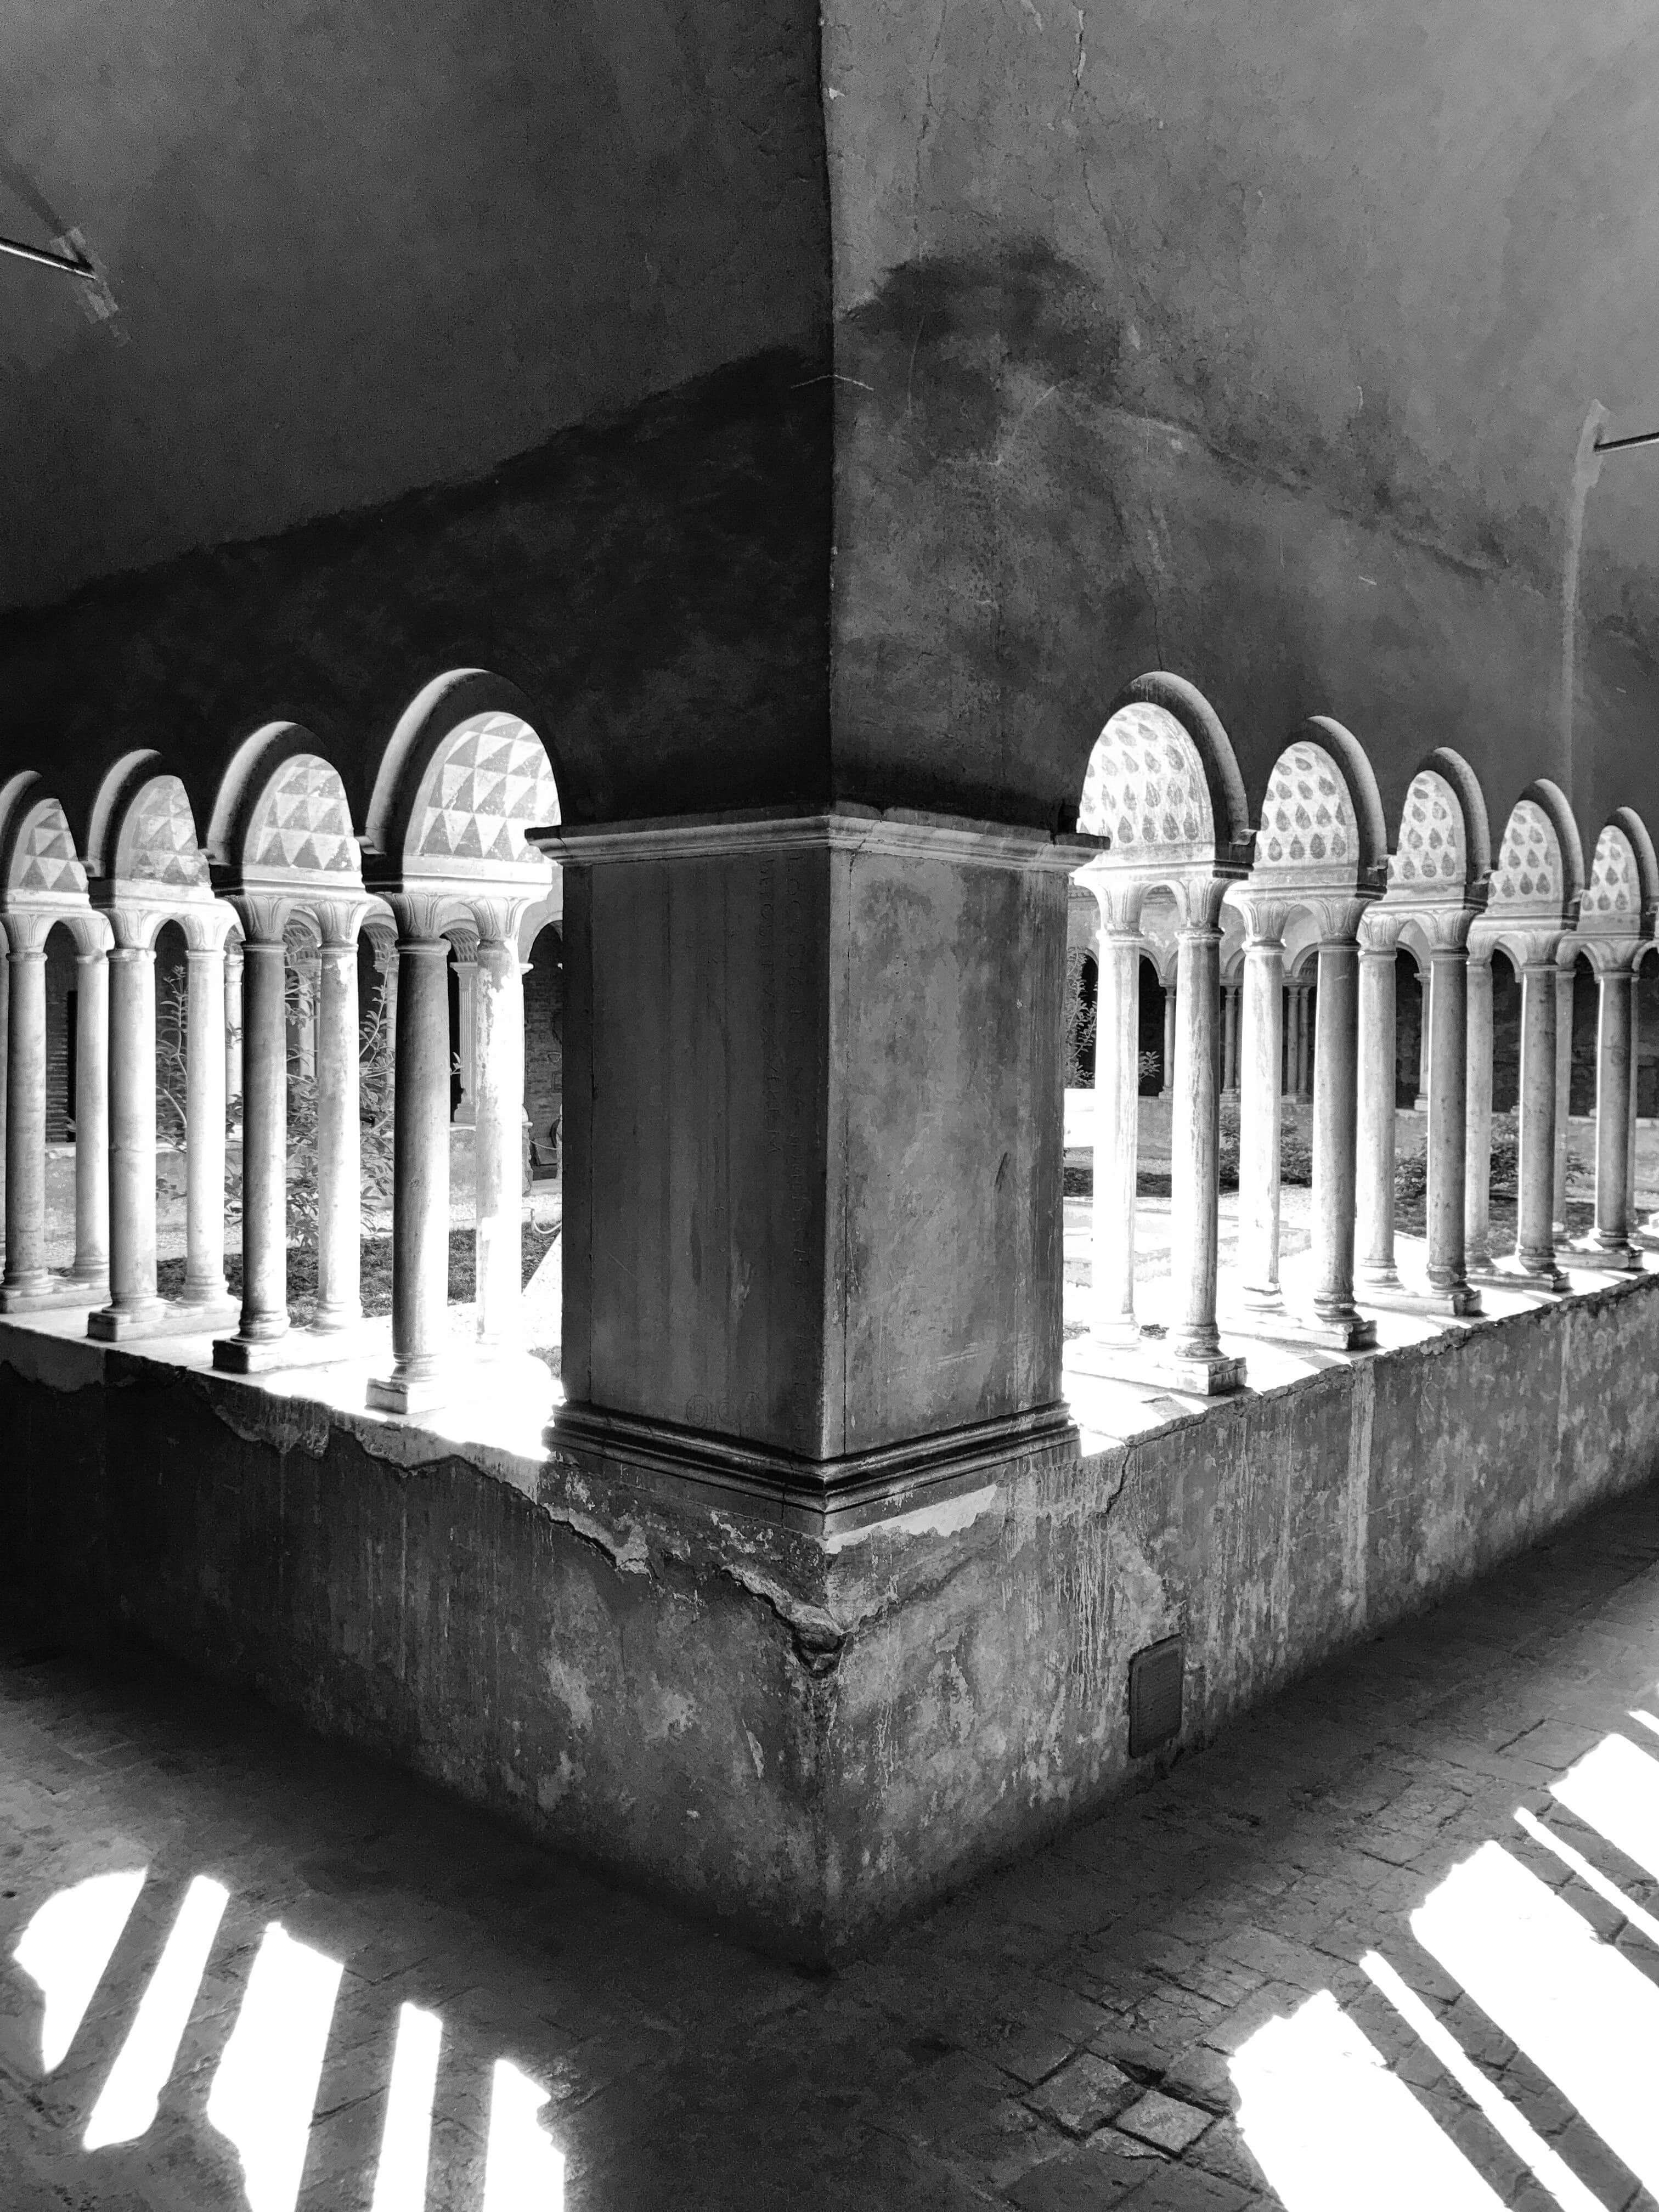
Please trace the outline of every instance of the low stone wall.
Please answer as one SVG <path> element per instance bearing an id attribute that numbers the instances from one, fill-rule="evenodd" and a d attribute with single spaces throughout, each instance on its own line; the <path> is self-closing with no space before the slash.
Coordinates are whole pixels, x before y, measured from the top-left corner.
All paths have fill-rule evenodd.
<path id="1" fill-rule="evenodd" d="M 999 1858 L 1030 1846 L 1171 1753 L 1129 1759 L 1125 1692 L 1131 1656 L 1170 1634 L 1185 1638 L 1184 1743 L 1190 1746 L 1333 1650 L 1430 1601 L 1596 1501 L 1659 1470 L 1659 1277 L 1640 1277 L 1206 1407 L 1105 1452 L 1050 1455 L 921 1512 L 825 1540 L 690 1505 L 595 1462 L 459 1448 L 412 1427 L 167 1364 L 165 1346 L 123 1352 L 0 1324 L 6 1541 L 0 1576 L 74 1626 L 118 1624 L 604 1864 L 805 1959 L 831 1957 Z"/>

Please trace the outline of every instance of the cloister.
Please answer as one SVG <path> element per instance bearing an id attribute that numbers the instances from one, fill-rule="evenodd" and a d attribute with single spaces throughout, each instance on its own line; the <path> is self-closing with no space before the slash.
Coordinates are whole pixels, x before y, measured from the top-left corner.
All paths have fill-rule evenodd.
<path id="1" fill-rule="evenodd" d="M 1482 1281 L 1559 1294 L 1564 1264 L 1622 1273 L 1642 1264 L 1634 1199 L 1636 975 L 1654 945 L 1659 867 L 1639 814 L 1620 806 L 1586 844 L 1560 789 L 1544 779 L 1510 799 L 1499 836 L 1474 770 L 1447 748 L 1425 757 L 1392 830 L 1362 743 L 1325 716 L 1292 732 L 1253 803 L 1218 716 L 1190 683 L 1152 674 L 1128 686 L 1090 752 L 1068 871 L 1098 908 L 1089 1326 L 1065 1356 L 1076 1376 L 1139 1377 L 1205 1397 L 1243 1388 L 1249 1363 L 1220 1332 L 1356 1352 L 1376 1344 L 1376 1310 L 1479 1316 Z M 216 785 L 197 794 L 154 752 L 121 757 L 100 785 L 80 836 L 39 769 L 20 770 L 1 793 L 8 967 L 4 1313 L 85 1306 L 88 1336 L 106 1342 L 210 1332 L 214 1366 L 232 1374 L 369 1358 L 360 1308 L 362 951 L 386 978 L 395 1086 L 391 1346 L 366 1384 L 368 1406 L 409 1415 L 441 1405 L 482 1356 L 523 1379 L 519 1224 L 526 1159 L 522 972 L 575 852 L 560 828 L 554 763 L 508 685 L 466 670 L 422 688 L 368 769 L 361 828 L 339 765 L 300 726 L 270 722 L 235 746 Z M 1171 1115 L 1172 1282 L 1168 1329 L 1137 1319 L 1135 1222 L 1141 963 L 1168 976 L 1163 1025 Z M 156 1295 L 156 940 L 168 925 L 184 934 L 187 1269 L 179 1298 Z M 55 930 L 73 945 L 75 1254 L 67 1270 L 45 1265 L 46 950 Z M 1422 978 L 1428 1238 L 1402 1271 L 1395 1240 L 1397 974 L 1404 955 Z M 1493 957 L 1509 963 L 1520 988 L 1518 1237 L 1512 1254 L 1489 1249 Z M 291 1068 L 310 1063 L 319 1085 L 316 1317 L 289 1328 L 286 1093 Z M 1595 975 L 1595 1230 L 1569 1250 L 1564 1240 L 1573 980 L 1582 961 Z M 476 1339 L 451 1342 L 447 1319 L 450 1123 L 456 1086 L 475 1129 Z M 1285 1100 L 1311 1099 L 1313 1246 L 1310 1279 L 1291 1292 L 1280 1280 L 1280 1131 Z M 1220 1098 L 1237 1094 L 1241 1225 L 1237 1279 L 1217 1272 Z M 225 1276 L 227 1104 L 240 1100 L 241 1300 L 228 1302 Z M 313 977 L 296 1036 L 284 973 L 299 961 Z M 465 978 L 454 1053 L 447 969 L 459 954 Z M 1034 1104 L 1055 1125 L 1059 1090 Z"/>

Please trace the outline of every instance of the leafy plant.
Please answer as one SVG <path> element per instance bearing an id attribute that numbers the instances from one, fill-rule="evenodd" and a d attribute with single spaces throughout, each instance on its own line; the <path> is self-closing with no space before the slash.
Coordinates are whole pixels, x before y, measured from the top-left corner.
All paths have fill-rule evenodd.
<path id="1" fill-rule="evenodd" d="M 359 1021 L 360 1189 L 366 1202 L 389 1206 L 393 1188 L 394 1073 L 387 977 L 377 972 L 375 985 Z M 316 1250 L 319 1222 L 318 1133 L 319 1086 L 316 1074 L 289 1066 L 287 1079 L 287 1224 L 289 1242 L 304 1253 Z M 157 1130 L 162 1140 L 187 1146 L 186 1090 L 188 1001 L 185 972 L 174 969 L 165 974 L 158 994 L 156 1027 Z M 301 1028 L 313 1018 L 312 981 L 305 964 L 308 941 L 299 936 L 285 946 L 284 995 L 289 1024 Z M 240 1159 L 227 1158 L 224 1208 L 228 1223 L 241 1218 L 242 1179 Z M 227 1137 L 240 1138 L 240 1101 L 227 1103 Z"/>
<path id="2" fill-rule="evenodd" d="M 1085 966 L 1090 955 L 1074 947 L 1067 951 L 1062 1039 L 1065 1084 L 1069 1089 L 1093 1085 L 1098 999 L 1086 999 L 1083 987 Z"/>

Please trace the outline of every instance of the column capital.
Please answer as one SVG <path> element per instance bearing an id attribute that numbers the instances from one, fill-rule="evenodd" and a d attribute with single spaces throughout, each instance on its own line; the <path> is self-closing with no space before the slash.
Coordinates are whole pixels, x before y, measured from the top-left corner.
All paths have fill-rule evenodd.
<path id="1" fill-rule="evenodd" d="M 1300 902 L 1279 890 L 1267 890 L 1243 884 L 1234 884 L 1228 888 L 1226 902 L 1235 908 L 1244 920 L 1246 949 L 1258 945 L 1278 944 L 1281 949 L 1285 930 Z"/>
<path id="2" fill-rule="evenodd" d="M 1621 975 L 1633 979 L 1635 963 L 1646 947 L 1645 941 L 1633 937 L 1595 937 L 1580 935 L 1576 941 L 1575 951 L 1588 958 L 1599 980 Z"/>
<path id="3" fill-rule="evenodd" d="M 1297 904 L 1312 916 L 1315 926 L 1313 941 L 1319 946 L 1355 945 L 1366 915 L 1374 902 L 1368 898 L 1340 893 L 1328 893 L 1304 897 Z"/>

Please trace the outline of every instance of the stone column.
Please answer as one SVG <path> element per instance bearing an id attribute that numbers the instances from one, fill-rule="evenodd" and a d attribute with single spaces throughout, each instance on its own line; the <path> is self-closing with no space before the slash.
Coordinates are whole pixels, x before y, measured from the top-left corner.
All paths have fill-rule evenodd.
<path id="1" fill-rule="evenodd" d="M 240 1318 L 235 1335 L 214 1343 L 215 1367 L 242 1372 L 272 1363 L 266 1348 L 288 1335 L 289 1327 L 286 1212 L 288 1044 L 284 946 L 280 921 L 249 927 L 244 947 L 243 1290 Z"/>
<path id="2" fill-rule="evenodd" d="M 76 1249 L 72 1276 L 81 1285 L 107 1287 L 109 1270 L 109 1030 L 107 953 L 103 948 L 77 951 L 76 1129 Z"/>
<path id="3" fill-rule="evenodd" d="M 454 963 L 457 981 L 457 1012 L 459 1093 L 453 1119 L 457 1126 L 476 1126 L 479 1110 L 478 1095 L 480 1042 L 478 1034 L 480 975 L 477 949 L 465 941 L 456 944 Z"/>
<path id="4" fill-rule="evenodd" d="M 1640 1264 L 1630 1242 L 1631 1211 L 1629 1117 L 1632 1065 L 1632 976 L 1627 963 L 1600 967 L 1597 976 L 1599 994 L 1597 1054 L 1595 1185 L 1595 1223 L 1590 1243 L 1598 1265 L 1624 1270 Z"/>
<path id="5" fill-rule="evenodd" d="M 1294 1102 L 1297 1089 L 1301 1006 L 1299 988 L 1295 983 L 1287 981 L 1285 988 L 1285 1058 L 1283 1097 Z"/>
<path id="6" fill-rule="evenodd" d="M 187 945 L 186 1060 L 186 1272 L 183 1298 L 189 1306 L 224 1308 L 223 1319 L 230 1318 L 225 1273 L 226 1054 L 224 1027 L 224 954 L 222 944 Z"/>
<path id="7" fill-rule="evenodd" d="M 1431 962 L 1428 968 L 1419 971 L 1419 1065 L 1417 1094 L 1414 1103 L 1415 1110 L 1427 1114 L 1431 1063 L 1432 1014 L 1431 1011 L 1432 966 Z"/>
<path id="8" fill-rule="evenodd" d="M 1360 1315 L 1354 1302 L 1354 1276 L 1358 1061 L 1358 951 L 1352 933 L 1324 940 L 1319 945 L 1316 1007 L 1317 1034 L 1313 1058 L 1314 1254 L 1314 1313 L 1322 1340 L 1349 1350 L 1370 1347 L 1376 1343 L 1376 1324 Z"/>
<path id="9" fill-rule="evenodd" d="M 1397 1286 L 1399 1279 L 1395 1261 L 1394 1191 L 1396 1120 L 1396 946 L 1392 942 L 1364 944 L 1359 956 L 1358 1118 L 1356 1205 L 1358 1236 L 1358 1277 L 1362 1283 L 1378 1287 Z"/>
<path id="10" fill-rule="evenodd" d="M 1457 1316 L 1480 1312 L 1479 1294 L 1468 1285 L 1464 1240 L 1468 1033 L 1466 944 L 1434 945 L 1429 998 L 1431 1040 L 1428 1149 L 1428 1277 L 1431 1296 L 1437 1306 Z"/>
<path id="11" fill-rule="evenodd" d="M 313 1327 L 321 1333 L 347 1328 L 361 1320 L 361 1105 L 358 963 L 355 916 L 325 913 L 319 963 L 317 1040 L 318 1062 L 318 1299 Z"/>
<path id="12" fill-rule="evenodd" d="M 520 1138 L 525 1079 L 524 1009 L 521 974 L 512 928 L 504 928 L 501 938 L 483 937 L 475 964 L 476 1054 L 474 1063 L 476 1210 L 475 1243 L 480 1345 L 508 1352 L 520 1349 L 523 1170 Z"/>
<path id="13" fill-rule="evenodd" d="M 1174 1072 L 1177 1050 L 1177 977 L 1173 975 L 1165 988 L 1163 1055 L 1161 1074 L 1161 1090 L 1173 1097 Z"/>
<path id="14" fill-rule="evenodd" d="M 1557 1237 L 1565 1237 L 1574 1010 L 1574 966 L 1571 960 L 1564 966 L 1558 962 L 1556 982 L 1556 1073 L 1555 1150 L 1553 1170 L 1553 1229 Z"/>
<path id="15" fill-rule="evenodd" d="M 1230 1094 L 1237 1092 L 1239 1086 L 1239 1025 L 1241 1008 L 1241 987 L 1235 985 L 1223 987 L 1224 1031 L 1223 1053 L 1223 1091 Z"/>
<path id="16" fill-rule="evenodd" d="M 109 1305 L 88 1316 L 88 1336 L 108 1341 L 156 1324 L 166 1310 L 156 1293 L 156 1055 L 154 916 L 111 915 L 118 940 L 108 956 L 109 988 L 108 1047 L 110 1160 Z"/>
<path id="17" fill-rule="evenodd" d="M 381 1410 L 410 1414 L 441 1403 L 452 1389 L 444 1370 L 447 1339 L 450 1068 L 447 978 L 448 943 L 427 918 L 417 916 L 399 927 L 394 1119 L 392 1373 L 369 1382 L 368 1404 Z"/>
<path id="18" fill-rule="evenodd" d="M 1568 1284 L 1557 1262 L 1553 1230 L 1559 1058 L 1558 1053 L 1559 974 L 1553 957 L 1528 957 L 1522 972 L 1522 1003 L 1520 1074 L 1517 1264 L 1522 1271 L 1544 1289 L 1564 1291 Z"/>
<path id="19" fill-rule="evenodd" d="M 1466 1138 L 1464 1224 L 1466 1267 L 1473 1273 L 1490 1270 L 1490 1189 L 1492 1106 L 1493 982 L 1491 951 L 1471 951 L 1467 970 L 1468 1017 L 1466 1081 Z"/>
<path id="20" fill-rule="evenodd" d="M 1218 1100 L 1215 1044 L 1218 1018 L 1219 931 L 1206 919 L 1182 928 L 1178 942 L 1177 1022 L 1171 1140 L 1172 1230 L 1171 1253 L 1171 1317 L 1168 1348 L 1172 1376 L 1178 1387 L 1210 1395 L 1236 1389 L 1243 1380 L 1243 1361 L 1222 1356 L 1217 1324 L 1218 1215 Z"/>
<path id="21" fill-rule="evenodd" d="M 238 938 L 227 944 L 225 953 L 224 1018 L 226 1069 L 226 1095 L 228 1101 L 240 1098 L 242 1089 L 242 981 L 243 964 L 241 940 Z"/>
<path id="22" fill-rule="evenodd" d="M 1315 1054 L 1314 1019 L 1316 1011 L 1312 987 L 1304 982 L 1297 986 L 1298 1000 L 1297 1084 L 1296 1097 L 1299 1103 L 1311 1103 Z"/>
<path id="23" fill-rule="evenodd" d="M 1277 910 L 1250 913 L 1244 957 L 1242 1018 L 1243 1037 L 1240 1103 L 1240 1287 L 1243 1302 L 1251 1308 L 1277 1310 L 1282 1302 L 1279 1285 L 1281 1085 L 1284 1049 L 1283 915 Z"/>
<path id="24" fill-rule="evenodd" d="M 46 1206 L 45 1183 L 46 1042 L 45 928 L 32 915 L 9 916 L 9 1012 L 5 1146 L 5 1264 L 0 1310 L 18 1310 L 39 1301 L 52 1285 L 45 1257 Z"/>
<path id="25" fill-rule="evenodd" d="M 1099 939 L 1092 1199 L 1091 1335 L 1100 1343 L 1115 1346 L 1135 1343 L 1139 1337 L 1135 1312 L 1135 1219 L 1138 1158 L 1139 936 L 1133 927 L 1115 926 L 1103 914 Z"/>

